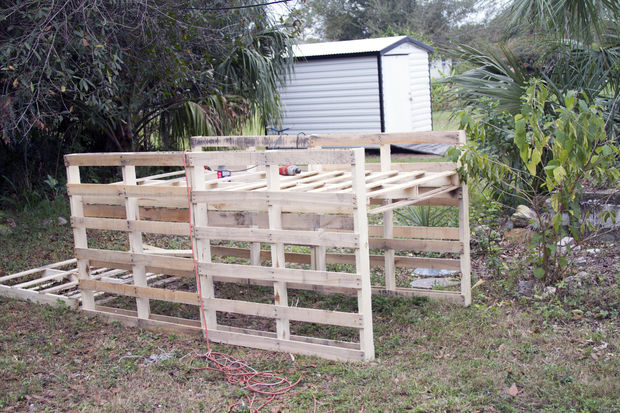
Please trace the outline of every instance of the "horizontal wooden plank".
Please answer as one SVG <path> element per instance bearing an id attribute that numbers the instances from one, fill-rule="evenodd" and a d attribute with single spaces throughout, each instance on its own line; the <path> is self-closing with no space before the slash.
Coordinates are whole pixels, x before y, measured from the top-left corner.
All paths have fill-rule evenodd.
<path id="1" fill-rule="evenodd" d="M 349 216 L 308 213 L 309 214 L 287 213 L 282 213 L 283 229 L 298 230 L 314 230 L 318 229 L 353 230 L 353 218 Z M 243 211 L 236 212 L 216 211 L 208 211 L 208 221 L 211 225 L 218 226 L 248 227 L 254 225 L 260 228 L 268 228 L 268 213 L 262 213 Z M 142 220 L 148 220 L 178 222 L 188 222 L 188 209 L 156 208 L 147 208 L 141 207 L 139 215 Z M 85 217 L 104 217 L 126 219 L 125 207 L 120 205 L 86 205 L 84 209 Z"/>
<path id="2" fill-rule="evenodd" d="M 437 186 L 443 186 L 445 183 L 445 178 L 449 178 L 456 175 L 456 171 L 445 171 L 443 172 L 426 174 L 425 176 L 411 180 L 407 182 L 390 185 L 385 185 L 380 189 L 372 190 L 367 193 L 367 196 L 374 198 L 391 194 L 411 188 L 418 187 L 424 185 L 428 186 L 434 183 Z"/>
<path id="3" fill-rule="evenodd" d="M 252 330 L 221 326 L 216 330 L 208 329 L 209 340 L 218 343 L 236 345 L 267 350 L 322 357 L 331 360 L 354 361 L 360 361 L 364 360 L 364 354 L 361 350 L 343 346 L 337 346 L 333 340 L 325 340 L 307 337 L 291 336 L 291 340 L 281 340 L 274 337 L 270 334 L 251 334 L 240 332 Z M 151 315 L 151 319 L 140 319 L 132 312 L 98 306 L 93 310 L 83 310 L 89 314 L 116 321 L 128 326 L 157 330 L 169 331 L 183 334 L 200 335 L 202 331 L 199 322 L 189 323 L 185 320 L 176 318 L 156 315 Z M 318 344 L 324 342 L 328 344 Z"/>
<path id="4" fill-rule="evenodd" d="M 389 296 L 416 297 L 424 297 L 436 300 L 444 301 L 452 303 L 464 305 L 464 298 L 459 291 L 454 291 L 431 290 L 425 289 L 401 288 L 397 288 L 394 290 L 387 290 L 382 287 L 372 287 L 373 294 L 377 294 Z"/>
<path id="5" fill-rule="evenodd" d="M 361 288 L 361 283 L 359 275 L 346 273 L 283 268 L 278 268 L 246 265 L 213 263 L 203 263 L 198 264 L 200 274 L 204 275 L 208 274 L 214 276 L 226 278 L 227 277 L 243 277 L 249 279 L 297 283 L 302 284 L 351 288 Z"/>
<path id="6" fill-rule="evenodd" d="M 281 205 L 282 207 L 297 208 L 306 208 L 310 206 L 319 206 L 346 209 L 354 208 L 356 204 L 354 195 L 341 193 L 302 193 L 275 191 L 261 191 L 243 192 L 223 191 L 214 190 L 210 191 L 193 191 L 192 196 L 192 201 L 197 203 L 204 202 L 215 205 L 219 204 L 230 205 L 238 204 L 238 207 L 245 207 L 246 210 L 256 206 L 264 207 L 270 205 Z"/>
<path id="7" fill-rule="evenodd" d="M 310 139 L 309 146 L 313 147 L 320 146 L 348 146 L 371 145 L 394 144 L 408 144 L 437 143 L 454 145 L 459 144 L 459 131 L 422 131 L 420 132 L 403 132 L 381 133 L 352 133 L 330 134 L 316 134 L 310 135 Z"/>
<path id="8" fill-rule="evenodd" d="M 221 240 L 276 243 L 319 246 L 331 246 L 347 248 L 359 248 L 359 235 L 351 233 L 342 233 L 318 231 L 280 230 L 274 229 L 218 227 L 211 226 L 209 227 L 194 227 L 194 233 L 197 238 L 203 238 Z"/>
<path id="9" fill-rule="evenodd" d="M 82 228 L 123 231 L 128 232 L 133 231 L 137 231 L 145 233 L 156 233 L 161 234 L 189 236 L 189 224 L 185 223 L 150 221 L 115 219 L 105 218 L 75 217 L 71 217 L 71 223 L 74 228 Z"/>
<path id="10" fill-rule="evenodd" d="M 451 162 L 423 162 L 401 163 L 394 162 L 390 164 L 390 170 L 396 171 L 407 172 L 414 171 L 437 172 L 451 171 L 456 170 L 458 164 Z M 366 163 L 365 168 L 368 171 L 380 171 L 381 167 L 380 163 Z M 324 169 L 330 169 L 329 167 Z"/>
<path id="11" fill-rule="evenodd" d="M 176 303 L 195 305 L 200 305 L 199 293 L 167 289 L 148 287 L 126 284 L 115 283 L 86 279 L 79 279 L 79 288 L 91 291 L 100 291 L 115 294 L 134 297 L 140 297 L 159 300 Z"/>
<path id="12" fill-rule="evenodd" d="M 7 275 L 0 277 L 0 282 L 5 282 L 14 279 L 44 271 L 47 269 L 54 269 L 70 265 L 75 265 L 78 261 L 74 258 L 70 259 L 59 262 L 50 264 L 27 270 L 12 274 Z"/>
<path id="13" fill-rule="evenodd" d="M 129 197 L 158 198 L 169 199 L 173 198 L 182 199 L 187 203 L 187 188 L 178 186 L 153 186 L 137 185 L 83 184 L 67 184 L 67 193 L 71 196 L 79 196 L 121 198 Z"/>
<path id="14" fill-rule="evenodd" d="M 169 275 L 177 275 L 194 274 L 194 269 L 193 260 L 190 258 L 172 257 L 142 253 L 136 253 L 108 250 L 75 248 L 75 254 L 76 258 L 90 260 L 100 263 L 106 263 L 106 265 L 95 265 L 110 268 L 127 269 L 127 265 L 145 265 L 150 272 L 160 272 Z M 125 266 L 118 266 L 120 264 Z"/>
<path id="15" fill-rule="evenodd" d="M 423 201 L 437 196 L 459 190 L 461 186 L 447 186 L 433 189 L 423 194 L 410 198 L 391 203 L 369 210 L 367 214 L 372 215 L 377 214 L 396 209 L 410 206 L 419 204 Z"/>
<path id="16" fill-rule="evenodd" d="M 395 256 L 395 266 L 407 268 L 430 268 L 452 270 L 460 270 L 460 260 L 447 258 L 433 258 L 402 256 Z M 216 246 L 212 246 L 211 251 L 213 255 L 219 256 L 245 258 L 250 259 L 250 249 Z M 333 264 L 355 264 L 355 254 L 350 254 L 326 253 L 326 262 Z M 285 261 L 300 264 L 311 264 L 310 254 L 296 253 L 287 253 L 285 255 Z M 370 264 L 373 266 L 384 266 L 384 255 L 373 255 L 370 255 Z M 260 256 L 262 261 L 271 259 L 270 250 L 261 250 Z"/>
<path id="17" fill-rule="evenodd" d="M 308 308 L 292 307 L 288 307 L 270 304 L 266 304 L 236 300 L 223 299 L 217 298 L 204 298 L 205 308 L 226 312 L 272 318 L 285 318 L 290 320 L 340 326 L 345 327 L 358 328 L 362 328 L 362 315 L 356 313 L 352 313 Z"/>
<path id="18" fill-rule="evenodd" d="M 169 221 L 170 222 L 189 222 L 189 213 L 186 204 L 184 208 L 172 208 L 140 207 L 139 211 L 139 215 L 142 220 Z M 124 205 L 100 205 L 84 204 L 84 215 L 87 217 L 101 217 L 126 219 L 126 209 Z"/>
<path id="19" fill-rule="evenodd" d="M 74 309 L 78 309 L 79 301 L 76 299 L 67 297 L 60 295 L 45 293 L 41 293 L 34 291 L 27 290 L 19 288 L 15 288 L 3 285 L 0 285 L 0 295 L 9 298 L 24 300 L 33 302 L 39 304 L 46 304 L 54 306 L 64 305 Z"/>
<path id="20" fill-rule="evenodd" d="M 127 152 L 125 153 L 97 153 L 75 154 L 69 154 L 64 156 L 66 166 L 122 166 L 126 165 L 145 166 L 183 166 L 183 152 Z"/>
<path id="21" fill-rule="evenodd" d="M 215 163 L 219 165 L 255 165 L 259 166 L 270 165 L 277 165 L 296 164 L 300 165 L 317 164 L 351 164 L 354 162 L 353 151 L 349 149 L 325 149 L 323 150 L 283 150 L 261 151 L 232 151 L 210 152 L 194 152 L 188 153 L 189 159 L 189 164 L 193 166 L 206 164 L 210 165 Z"/>
<path id="22" fill-rule="evenodd" d="M 432 239 L 455 240 L 459 240 L 460 236 L 458 227 L 430 227 L 408 226 L 393 226 L 393 233 L 395 238 L 419 238 Z M 369 225 L 369 236 L 374 237 L 383 237 L 384 229 L 382 225 Z"/>
<path id="23" fill-rule="evenodd" d="M 261 146 L 278 148 L 283 147 L 307 148 L 310 138 L 306 135 L 297 136 L 293 135 L 266 135 L 264 136 L 195 136 L 190 138 L 190 143 L 192 150 L 196 150 L 196 148 L 205 146 L 210 147 L 252 147 Z"/>
<path id="24" fill-rule="evenodd" d="M 374 238 L 369 238 L 369 249 L 390 249 L 410 251 L 435 252 L 448 253 L 463 253 L 463 246 L 462 242 L 458 241 L 430 240 L 408 239 L 396 239 Z"/>

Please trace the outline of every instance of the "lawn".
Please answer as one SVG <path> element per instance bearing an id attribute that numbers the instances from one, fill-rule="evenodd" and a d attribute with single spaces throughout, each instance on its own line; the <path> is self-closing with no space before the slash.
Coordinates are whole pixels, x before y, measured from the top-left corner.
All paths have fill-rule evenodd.
<path id="1" fill-rule="evenodd" d="M 514 268 L 474 288 L 474 305 L 468 308 L 417 299 L 375 297 L 373 301 L 376 360 L 368 363 L 345 363 L 215 344 L 213 348 L 243 359 L 256 369 L 280 370 L 293 379 L 302 378 L 299 385 L 262 411 L 305 412 L 413 411 L 422 412 L 488 412 L 541 411 L 610 412 L 619 411 L 620 371 L 618 320 L 618 280 L 608 287 L 606 303 L 584 300 L 585 295 L 519 297 L 512 288 L 520 270 Z M 104 322 L 64 308 L 54 308 L 0 298 L 0 411 L 227 411 L 230 405 L 245 401 L 245 391 L 229 384 L 219 373 L 189 368 L 193 354 L 207 351 L 202 339 L 128 328 Z M 0 220 L 11 231 L 0 234 L 0 275 L 72 256 L 71 229 L 66 225 L 41 223 L 46 216 L 68 215 L 62 200 L 27 213 L 4 212 Z M 614 267 L 618 271 L 617 247 L 609 249 Z M 481 259 L 474 258 L 475 272 L 485 274 Z M 597 304 L 605 308 L 605 313 L 596 310 Z M 249 411 L 240 405 L 233 411 Z"/>

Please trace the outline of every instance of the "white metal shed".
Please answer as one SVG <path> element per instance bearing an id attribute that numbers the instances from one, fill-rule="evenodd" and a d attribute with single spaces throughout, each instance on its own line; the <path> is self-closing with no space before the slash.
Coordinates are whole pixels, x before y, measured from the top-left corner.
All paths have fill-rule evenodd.
<path id="1" fill-rule="evenodd" d="M 290 128 L 285 132 L 290 135 L 302 132 L 307 134 L 360 132 L 396 132 L 432 130 L 432 121 L 429 64 L 429 54 L 433 51 L 432 47 L 406 36 L 321 43 L 301 44 L 294 49 L 296 61 L 293 74 L 280 93 L 284 110 L 281 128 Z"/>

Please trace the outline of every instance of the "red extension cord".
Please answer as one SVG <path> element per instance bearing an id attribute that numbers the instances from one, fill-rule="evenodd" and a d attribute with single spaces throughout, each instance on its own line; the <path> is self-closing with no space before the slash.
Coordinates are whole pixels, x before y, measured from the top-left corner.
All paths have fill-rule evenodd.
<path id="1" fill-rule="evenodd" d="M 252 396 L 246 395 L 250 412 L 258 412 L 277 397 L 288 392 L 301 381 L 301 376 L 294 384 L 287 378 L 274 371 L 257 371 L 251 367 L 244 361 L 223 353 L 211 351 L 205 318 L 203 332 L 207 347 L 207 353 L 196 355 L 190 362 L 190 368 L 197 370 L 213 370 L 223 373 L 229 383 L 250 391 Z M 189 150 L 184 150 L 183 159 L 188 201 L 190 233 L 190 239 L 196 282 L 200 300 L 201 313 L 204 317 L 205 312 L 194 245 L 193 228 L 191 220 L 191 194 L 187 171 L 186 154 Z M 196 359 L 204 359 L 209 365 L 196 368 L 193 364 Z M 243 402 L 240 401 L 236 403 L 231 403 L 228 408 L 229 412 Z"/>

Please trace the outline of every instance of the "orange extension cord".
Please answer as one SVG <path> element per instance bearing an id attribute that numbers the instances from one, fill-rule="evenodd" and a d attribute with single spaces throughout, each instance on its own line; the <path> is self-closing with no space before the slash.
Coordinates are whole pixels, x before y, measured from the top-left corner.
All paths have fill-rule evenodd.
<path id="1" fill-rule="evenodd" d="M 207 347 L 207 353 L 194 355 L 189 364 L 193 370 L 211 370 L 223 373 L 229 383 L 250 391 L 252 396 L 246 394 L 250 412 L 258 412 L 277 397 L 288 392 L 301 381 L 301 376 L 294 384 L 287 378 L 274 371 L 257 371 L 248 365 L 245 361 L 233 358 L 229 355 L 211 350 L 207 331 L 206 320 L 203 331 Z M 201 289 L 194 243 L 191 208 L 192 208 L 190 186 L 187 171 L 186 154 L 189 150 L 185 150 L 183 154 L 184 168 L 187 191 L 189 213 L 190 239 L 197 289 L 200 297 L 201 315 L 205 314 L 204 304 Z M 193 365 L 197 359 L 204 359 L 209 365 L 198 367 Z M 229 412 L 243 402 L 240 401 L 236 403 L 231 403 L 228 408 Z"/>

